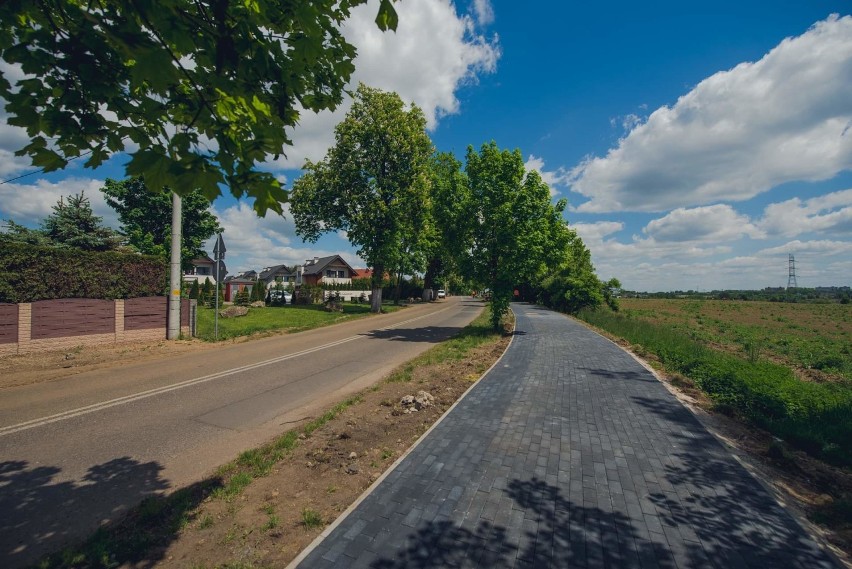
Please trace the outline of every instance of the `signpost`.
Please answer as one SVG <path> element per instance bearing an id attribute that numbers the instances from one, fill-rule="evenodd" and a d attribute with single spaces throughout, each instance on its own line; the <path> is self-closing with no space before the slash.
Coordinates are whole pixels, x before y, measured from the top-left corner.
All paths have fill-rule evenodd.
<path id="1" fill-rule="evenodd" d="M 221 232 L 219 232 L 213 251 L 214 255 L 216 287 L 215 296 L 214 329 L 214 340 L 218 340 L 218 319 L 219 297 L 219 291 L 220 281 L 223 276 L 224 269 L 224 265 L 223 261 L 225 257 L 226 248 L 222 236 Z"/>

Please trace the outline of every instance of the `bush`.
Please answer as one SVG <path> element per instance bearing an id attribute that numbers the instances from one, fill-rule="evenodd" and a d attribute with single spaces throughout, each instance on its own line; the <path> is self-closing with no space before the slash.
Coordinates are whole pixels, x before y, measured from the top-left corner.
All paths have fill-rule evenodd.
<path id="1" fill-rule="evenodd" d="M 166 261 L 160 258 L 132 253 L 106 252 L 89 252 L 76 249 L 39 246 L 4 241 L 0 247 L 0 303 L 21 303 L 64 298 L 87 298 L 111 300 L 163 295 L 168 289 L 168 273 Z"/>

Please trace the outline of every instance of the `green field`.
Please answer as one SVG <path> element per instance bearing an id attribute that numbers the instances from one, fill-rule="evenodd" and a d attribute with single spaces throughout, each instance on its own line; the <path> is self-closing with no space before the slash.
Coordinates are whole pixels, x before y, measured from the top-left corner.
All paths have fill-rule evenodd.
<path id="1" fill-rule="evenodd" d="M 707 301 L 660 299 L 622 299 L 619 314 L 607 310 L 581 311 L 580 317 L 593 325 L 628 341 L 640 356 L 652 356 L 668 371 L 680 374 L 690 379 L 711 398 L 717 411 L 739 416 L 797 447 L 834 464 L 852 467 L 852 376 L 850 372 L 850 333 L 852 329 L 852 308 L 847 304 L 793 304 L 735 301 Z"/>
<path id="2" fill-rule="evenodd" d="M 290 305 L 259 308 L 251 308 L 246 316 L 234 318 L 218 318 L 218 340 L 267 332 L 297 332 L 368 316 L 370 312 L 370 304 L 343 304 L 343 312 L 327 312 L 322 305 Z M 214 308 L 198 307 L 197 336 L 203 340 L 214 341 Z M 385 304 L 382 311 L 391 312 L 401 307 Z"/>
<path id="3" fill-rule="evenodd" d="M 823 381 L 839 380 L 852 381 L 852 304 L 783 303 L 748 301 L 653 299 L 620 299 L 621 310 L 626 316 L 639 318 L 677 330 L 706 345 L 734 353 L 738 353 L 751 360 L 766 359 L 787 365 L 806 377 Z"/>

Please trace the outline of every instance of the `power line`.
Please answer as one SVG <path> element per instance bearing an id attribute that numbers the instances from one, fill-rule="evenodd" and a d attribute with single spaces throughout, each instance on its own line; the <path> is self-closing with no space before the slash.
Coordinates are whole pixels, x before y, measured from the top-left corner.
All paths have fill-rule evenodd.
<path id="1" fill-rule="evenodd" d="M 13 182 L 20 179 L 33 175 L 46 172 L 45 168 L 41 168 L 41 169 L 29 172 L 6 180 L 0 181 L 0 185 Z M 78 156 L 67 159 L 67 163 L 68 162 L 84 157 L 92 153 L 93 149 L 82 153 Z"/>

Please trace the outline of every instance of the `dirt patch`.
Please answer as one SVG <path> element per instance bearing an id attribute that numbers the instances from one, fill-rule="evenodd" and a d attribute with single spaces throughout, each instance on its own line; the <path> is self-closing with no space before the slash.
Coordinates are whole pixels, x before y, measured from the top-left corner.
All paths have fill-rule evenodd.
<path id="1" fill-rule="evenodd" d="M 269 474 L 252 482 L 239 496 L 229 500 L 208 498 L 192 513 L 191 520 L 172 543 L 149 556 L 159 560 L 154 566 L 171 567 L 216 567 L 228 562 L 242 566 L 282 567 L 286 565 L 390 467 L 473 383 L 504 351 L 510 339 L 506 339 L 475 348 L 466 355 L 464 360 L 415 368 L 410 381 L 378 384 L 362 393 L 360 402 L 353 404 L 309 436 L 300 438 L 294 451 L 275 465 Z M 429 405 L 403 404 L 403 397 L 416 395 L 422 390 L 434 398 Z"/>
<path id="2" fill-rule="evenodd" d="M 81 346 L 68 350 L 52 351 L 44 351 L 0 357 L 0 390 L 7 388 L 36 383 L 46 382 L 88 371 L 167 357 L 215 348 L 215 344 L 194 340 L 168 341 L 164 339 L 159 341 L 124 343 L 103 345 Z"/>

